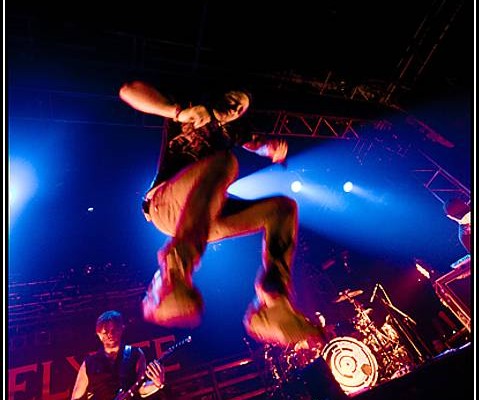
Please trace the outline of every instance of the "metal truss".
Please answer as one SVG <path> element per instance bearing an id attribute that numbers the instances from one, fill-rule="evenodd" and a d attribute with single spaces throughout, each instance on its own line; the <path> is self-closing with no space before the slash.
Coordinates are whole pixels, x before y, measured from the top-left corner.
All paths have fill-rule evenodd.
<path id="1" fill-rule="evenodd" d="M 437 49 L 440 43 L 444 38 L 451 25 L 456 18 L 465 1 L 450 0 L 452 1 L 443 0 L 441 1 L 435 1 L 420 24 L 413 37 L 412 41 L 398 64 L 397 78 L 387 86 L 385 95 L 381 99 L 381 103 L 390 104 L 394 102 L 394 96 L 398 90 L 413 86 L 421 75 Z"/>
<path id="2" fill-rule="evenodd" d="M 263 133 L 284 136 L 293 136 L 314 138 L 321 139 L 337 139 L 356 140 L 360 138 L 361 132 L 365 125 L 375 122 L 370 120 L 343 117 L 339 117 L 317 114 L 311 114 L 283 111 L 257 111 L 251 114 L 255 125 L 253 133 Z"/>
<path id="3" fill-rule="evenodd" d="M 106 125 L 148 127 L 162 127 L 162 118 L 145 115 L 129 109 L 125 109 L 123 104 L 116 96 L 98 95 L 87 93 L 34 89 L 16 88 L 12 90 L 23 104 L 10 108 L 10 118 L 24 120 Z M 306 113 L 290 112 L 282 110 L 258 110 L 250 112 L 254 133 L 265 133 L 277 135 L 309 137 L 314 138 L 349 139 L 358 140 L 362 130 L 367 124 L 372 126 L 379 122 L 372 120 Z M 12 99 L 15 105 L 18 100 Z M 75 110 L 74 116 L 70 110 Z"/>
<path id="4" fill-rule="evenodd" d="M 414 176 L 433 196 L 443 204 L 452 198 L 459 198 L 468 203 L 470 202 L 471 198 L 470 190 L 457 179 L 444 169 L 430 157 L 419 149 L 418 151 L 426 162 L 426 166 L 419 167 L 412 170 Z"/>
<path id="5" fill-rule="evenodd" d="M 360 164 L 374 146 L 379 146 L 403 158 L 413 147 L 411 143 L 395 134 L 394 124 L 384 119 L 366 119 L 308 113 L 291 112 L 283 110 L 252 110 L 250 117 L 253 133 L 318 139 L 349 140 L 355 142 L 354 153 Z M 82 124 L 93 124 L 157 129 L 162 127 L 163 119 L 126 109 L 116 96 L 99 95 L 75 92 L 32 89 L 17 89 L 10 91 L 19 96 L 21 104 L 17 104 L 15 98 L 11 99 L 9 119 L 14 119 Z M 420 167 L 413 169 L 415 176 L 424 179 L 423 186 L 443 203 L 448 195 L 457 194 L 461 197 L 470 197 L 470 191 L 456 179 L 427 155 L 421 153 L 428 162 L 427 168 Z M 430 140 L 450 149 L 453 144 L 413 116 L 405 114 L 405 122 Z M 75 110 L 74 115 L 70 110 Z"/>
<path id="6" fill-rule="evenodd" d="M 365 82 L 353 82 L 345 77 L 339 76 L 330 71 L 325 71 L 324 78 L 309 78 L 296 73 L 294 71 L 266 76 L 282 85 L 300 85 L 322 96 L 329 96 L 346 99 L 379 103 L 398 108 L 398 96 L 404 92 L 410 90 L 420 77 L 464 5 L 464 1 L 450 0 L 435 1 L 419 25 L 403 56 L 398 61 L 395 77 L 391 81 L 369 80 Z"/>

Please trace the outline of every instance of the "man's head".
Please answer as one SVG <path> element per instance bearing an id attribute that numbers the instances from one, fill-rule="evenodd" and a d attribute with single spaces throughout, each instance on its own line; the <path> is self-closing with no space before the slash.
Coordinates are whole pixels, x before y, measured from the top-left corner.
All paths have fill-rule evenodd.
<path id="1" fill-rule="evenodd" d="M 112 348 L 117 347 L 120 345 L 124 329 L 123 316 L 117 311 L 113 310 L 109 310 L 101 314 L 98 318 L 96 322 L 96 332 L 99 338 L 103 344 L 105 348 Z"/>
<path id="2" fill-rule="evenodd" d="M 241 89 L 235 89 L 233 90 L 229 90 L 214 99 L 212 103 L 212 108 L 220 114 L 217 117 L 219 121 L 223 124 L 236 120 L 246 112 L 250 105 L 252 96 L 247 90 Z"/>
<path id="3" fill-rule="evenodd" d="M 447 216 L 452 217 L 456 219 L 461 219 L 466 214 L 470 211 L 470 207 L 467 203 L 462 200 L 458 198 L 453 198 L 444 203 L 444 204 L 443 208 L 446 215 Z"/>

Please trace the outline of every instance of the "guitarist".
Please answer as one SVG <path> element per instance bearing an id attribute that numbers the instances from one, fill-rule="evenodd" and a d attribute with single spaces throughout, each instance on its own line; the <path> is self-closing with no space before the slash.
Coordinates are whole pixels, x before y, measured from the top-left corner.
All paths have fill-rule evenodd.
<path id="1" fill-rule="evenodd" d="M 85 399 L 100 400 L 114 400 L 124 391 L 128 390 L 142 375 L 148 379 L 139 387 L 137 395 L 141 397 L 146 397 L 151 395 L 164 387 L 165 381 L 165 374 L 164 367 L 156 360 L 147 366 L 145 356 L 141 348 L 125 345 L 123 339 L 124 325 L 122 315 L 117 311 L 111 310 L 103 313 L 98 317 L 96 324 L 96 332 L 102 344 L 102 348 L 95 353 L 86 357 L 78 372 L 71 398 L 73 400 Z"/>

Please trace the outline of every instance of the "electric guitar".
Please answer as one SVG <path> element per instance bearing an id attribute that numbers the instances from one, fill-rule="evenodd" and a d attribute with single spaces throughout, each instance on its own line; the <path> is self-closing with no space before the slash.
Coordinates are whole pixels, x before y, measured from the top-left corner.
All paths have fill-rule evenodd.
<path id="1" fill-rule="evenodd" d="M 125 400 L 134 396 L 137 392 L 141 385 L 147 380 L 146 373 L 144 373 L 128 390 L 124 391 L 121 388 L 120 390 L 113 400 Z M 156 361 L 160 362 L 164 360 L 173 353 L 176 349 L 185 344 L 190 343 L 192 339 L 190 335 L 184 339 L 176 343 L 165 351 Z"/>

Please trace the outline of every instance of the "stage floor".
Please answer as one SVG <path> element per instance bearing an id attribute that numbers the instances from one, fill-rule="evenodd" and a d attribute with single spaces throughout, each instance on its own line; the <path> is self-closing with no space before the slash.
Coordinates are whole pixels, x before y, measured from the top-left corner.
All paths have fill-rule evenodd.
<path id="1" fill-rule="evenodd" d="M 261 369 L 250 359 L 239 360 L 209 369 L 184 378 L 172 385 L 172 398 L 186 400 L 245 400 L 249 399 L 260 400 L 379 400 L 445 400 L 458 399 L 465 400 L 474 398 L 474 347 L 470 342 L 460 347 L 443 352 L 402 375 L 359 391 L 345 395 L 335 381 L 331 384 L 331 376 L 324 378 L 332 372 L 324 361 L 317 360 L 304 368 L 296 370 L 296 375 L 278 385 L 268 385 L 261 373 Z"/>

